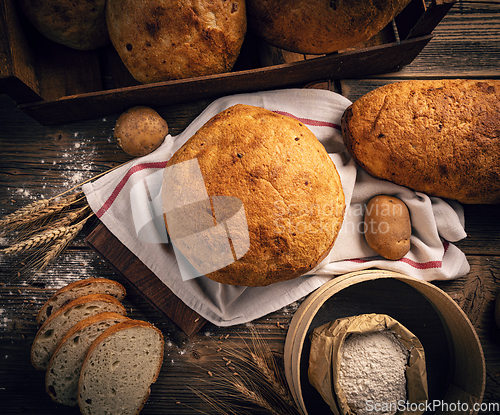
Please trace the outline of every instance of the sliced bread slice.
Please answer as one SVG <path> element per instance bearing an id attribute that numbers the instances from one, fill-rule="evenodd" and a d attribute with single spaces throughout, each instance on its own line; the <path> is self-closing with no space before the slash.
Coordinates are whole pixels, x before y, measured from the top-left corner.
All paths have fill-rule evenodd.
<path id="1" fill-rule="evenodd" d="M 122 301 L 126 295 L 126 289 L 118 282 L 105 278 L 88 278 L 73 282 L 61 288 L 48 300 L 44 304 L 37 314 L 37 321 L 40 326 L 48 317 L 63 305 L 76 298 L 92 294 L 107 294 L 115 297 L 120 301 Z"/>
<path id="2" fill-rule="evenodd" d="M 82 415 L 99 414 L 117 414 L 126 415 L 139 413 L 149 397 L 151 384 L 155 382 L 159 374 L 163 362 L 164 342 L 162 332 L 150 323 L 138 320 L 128 320 L 117 324 L 108 329 L 93 342 L 88 351 L 81 370 L 78 393 L 78 401 Z"/>
<path id="3" fill-rule="evenodd" d="M 88 349 L 93 341 L 108 328 L 118 323 L 128 319 L 129 318 L 114 312 L 104 312 L 82 320 L 73 326 L 63 337 L 59 342 L 49 362 L 45 378 L 46 390 L 49 395 L 55 402 L 70 406 L 77 406 L 78 383 L 80 375 L 80 371 Z"/>
<path id="4" fill-rule="evenodd" d="M 33 342 L 31 350 L 31 361 L 33 366 L 39 370 L 45 370 L 54 351 L 58 343 L 66 333 L 70 329 L 78 322 L 88 317 L 104 312 L 116 312 L 126 316 L 126 311 L 122 303 L 112 296 L 105 294 L 91 294 L 71 301 L 60 308 L 48 318 L 38 331 Z"/>

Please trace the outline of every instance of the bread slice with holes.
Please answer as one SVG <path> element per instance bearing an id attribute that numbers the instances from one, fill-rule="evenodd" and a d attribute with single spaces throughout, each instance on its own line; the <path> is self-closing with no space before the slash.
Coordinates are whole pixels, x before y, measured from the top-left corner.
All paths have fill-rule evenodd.
<path id="1" fill-rule="evenodd" d="M 103 312 L 115 312 L 122 315 L 126 315 L 125 307 L 115 297 L 105 294 L 91 294 L 71 301 L 60 308 L 47 319 L 38 331 L 33 342 L 31 350 L 31 361 L 33 366 L 39 370 L 45 370 L 58 343 L 67 332 L 71 328 L 80 321 L 84 319 Z"/>
<path id="2" fill-rule="evenodd" d="M 113 296 L 122 302 L 126 295 L 126 290 L 119 282 L 105 278 L 88 278 L 73 282 L 61 288 L 48 300 L 44 304 L 37 314 L 37 322 L 41 325 L 53 313 L 62 306 L 70 301 L 83 296 L 93 294 L 107 294 Z"/>
<path id="3" fill-rule="evenodd" d="M 63 337 L 59 342 L 49 362 L 45 378 L 46 390 L 52 400 L 58 403 L 69 406 L 77 406 L 78 384 L 82 365 L 89 347 L 96 338 L 106 330 L 116 324 L 128 319 L 128 317 L 122 315 L 114 312 L 104 312 L 80 321 L 71 328 Z"/>
<path id="4" fill-rule="evenodd" d="M 89 348 L 81 370 L 78 393 L 78 401 L 82 415 L 99 414 L 112 414 L 130 415 L 139 413 L 149 397 L 151 384 L 155 382 L 159 374 L 163 362 L 164 344 L 163 336 L 160 330 L 150 323 L 139 320 L 128 320 L 110 327 L 93 342 Z"/>

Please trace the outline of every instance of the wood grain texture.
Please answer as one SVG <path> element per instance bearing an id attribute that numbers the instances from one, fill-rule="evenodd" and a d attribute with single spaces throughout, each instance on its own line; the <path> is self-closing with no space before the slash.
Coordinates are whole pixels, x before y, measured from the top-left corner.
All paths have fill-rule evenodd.
<path id="1" fill-rule="evenodd" d="M 103 225 L 99 224 L 86 239 L 90 246 L 106 260 L 122 275 L 128 283 L 128 286 L 138 292 L 155 307 L 164 314 L 166 318 L 170 318 L 179 328 L 189 336 L 197 333 L 207 321 L 197 313 L 185 305 L 168 287 L 133 254 Z"/>
<path id="2" fill-rule="evenodd" d="M 114 142 L 112 133 L 117 116 L 131 104 L 126 102 L 112 114 L 74 123 L 42 126 L 17 107 L 14 99 L 0 94 L 0 215 L 4 215 L 40 197 L 51 197 L 67 189 L 80 180 L 94 176 L 130 159 Z M 30 364 L 29 351 L 37 329 L 35 315 L 42 304 L 58 289 L 72 281 L 93 276 L 102 276 L 127 284 L 126 279 L 86 244 L 85 239 L 99 222 L 91 220 L 69 248 L 31 285 L 16 277 L 21 266 L 15 258 L 0 256 L 0 412 L 9 414 L 71 415 L 79 412 L 52 403 L 44 389 L 44 373 L 34 370 Z M 301 300 L 250 323 L 223 329 L 207 322 L 199 332 L 189 337 L 154 307 L 137 291 L 130 289 L 124 301 L 129 316 L 150 321 L 162 330 L 166 340 L 164 364 L 158 381 L 153 385 L 151 397 L 141 414 L 216 414 L 193 390 L 207 391 L 214 386 L 215 379 L 207 373 L 225 365 L 221 351 L 217 351 L 222 345 L 243 349 L 245 341 L 250 342 L 252 329 L 257 330 L 278 357 L 282 354 L 288 326 Z M 433 38 L 415 60 L 401 71 L 381 76 L 360 79 L 344 78 L 337 82 L 324 83 L 352 100 L 383 84 L 409 78 L 456 77 L 499 78 L 500 44 L 499 39 L 500 1 L 458 1 L 435 30 Z M 434 282 L 458 303 L 473 323 L 482 345 L 486 361 L 487 375 L 484 404 L 500 404 L 500 330 L 494 323 L 494 304 L 500 288 L 500 209 L 496 206 L 464 206 L 467 238 L 457 244 L 466 254 L 472 269 L 468 275 L 454 280 Z M 174 105 L 166 101 L 155 108 L 167 119 L 172 134 L 179 134 L 210 102 L 209 98 Z M 0 238 L 0 248 L 10 242 L 9 238 Z M 480 414 L 499 413 L 490 408 Z M 216 388 L 218 397 L 225 397 Z"/>

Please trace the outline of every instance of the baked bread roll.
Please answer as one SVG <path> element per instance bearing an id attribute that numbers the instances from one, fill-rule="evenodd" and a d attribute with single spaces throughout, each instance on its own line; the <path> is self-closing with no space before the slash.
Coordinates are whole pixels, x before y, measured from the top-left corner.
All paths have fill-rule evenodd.
<path id="1" fill-rule="evenodd" d="M 106 45 L 110 43 L 106 25 L 105 12 L 106 0 L 81 0 L 77 1 L 65 0 L 17 0 L 20 7 L 28 19 L 38 31 L 50 40 L 78 50 L 92 50 Z"/>
<path id="2" fill-rule="evenodd" d="M 136 80 L 143 84 L 227 72 L 231 70 L 239 54 L 246 32 L 246 9 L 244 0 L 233 0 L 229 1 L 219 0 L 210 1 L 204 0 L 194 0 L 181 2 L 169 0 L 108 0 L 106 11 L 107 24 L 110 38 L 122 61 Z"/>
<path id="3" fill-rule="evenodd" d="M 298 120 L 257 107 L 239 104 L 219 113 L 210 120 L 175 153 L 168 163 L 163 176 L 162 199 L 168 233 L 174 245 L 200 273 L 215 281 L 226 284 L 249 286 L 263 286 L 297 277 L 314 268 L 331 250 L 342 223 L 345 207 L 344 195 L 339 175 L 333 162 L 322 145 L 308 128 Z M 229 252 L 227 264 L 220 266 L 223 252 Z"/>
<path id="4" fill-rule="evenodd" d="M 104 294 L 111 295 L 121 302 L 126 297 L 126 290 L 119 282 L 105 278 L 87 278 L 81 280 L 75 281 L 61 288 L 50 298 L 46 301 L 37 314 L 37 321 L 40 325 L 44 323 L 47 318 L 65 304 L 77 298 L 92 294 Z"/>
<path id="5" fill-rule="evenodd" d="M 299 53 L 318 54 L 328 53 L 351 47 L 372 37 L 385 27 L 394 17 L 400 13 L 410 0 L 362 0 L 356 1 L 334 0 L 312 0 L 308 1 L 298 0 L 247 0 L 247 12 L 249 28 L 268 43 L 279 48 Z"/>
<path id="6" fill-rule="evenodd" d="M 429 195 L 452 199 L 465 203 L 481 203 L 488 204 L 500 202 L 500 80 L 427 80 L 423 81 L 406 81 L 386 85 L 374 90 L 357 100 L 345 111 L 342 121 L 343 139 L 348 150 L 359 165 L 372 175 Z"/>
<path id="7" fill-rule="evenodd" d="M 82 365 L 78 389 L 78 403 L 82 415 L 103 414 L 138 415 L 150 395 L 150 387 L 157 379 L 162 366 L 164 351 L 164 340 L 161 331 L 151 324 L 140 320 L 127 320 L 114 325 L 105 331 L 92 342 Z"/>

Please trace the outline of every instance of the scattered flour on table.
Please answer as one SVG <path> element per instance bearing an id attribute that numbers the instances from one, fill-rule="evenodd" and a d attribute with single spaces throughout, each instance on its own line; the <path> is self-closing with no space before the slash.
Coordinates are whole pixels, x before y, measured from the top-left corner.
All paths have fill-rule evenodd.
<path id="1" fill-rule="evenodd" d="M 92 171 L 93 167 L 93 161 L 96 153 L 95 146 L 93 143 L 93 139 L 86 138 L 83 133 L 75 132 L 74 134 L 74 138 L 80 140 L 73 143 L 73 149 L 70 149 L 61 156 L 64 158 L 71 159 L 71 163 L 66 164 L 63 168 L 62 173 L 65 180 L 64 185 L 68 187 L 79 184 L 95 175 Z"/>
<path id="2" fill-rule="evenodd" d="M 353 334 L 347 338 L 341 348 L 340 355 L 339 385 L 353 411 L 358 415 L 393 414 L 397 413 L 397 402 L 406 400 L 406 380 L 405 373 L 409 352 L 406 348 L 395 336 L 391 331 L 385 331 L 362 334 Z M 388 410 L 383 412 L 367 411 L 374 408 L 366 405 L 368 400 L 373 405 L 377 404 L 382 408 Z"/>

